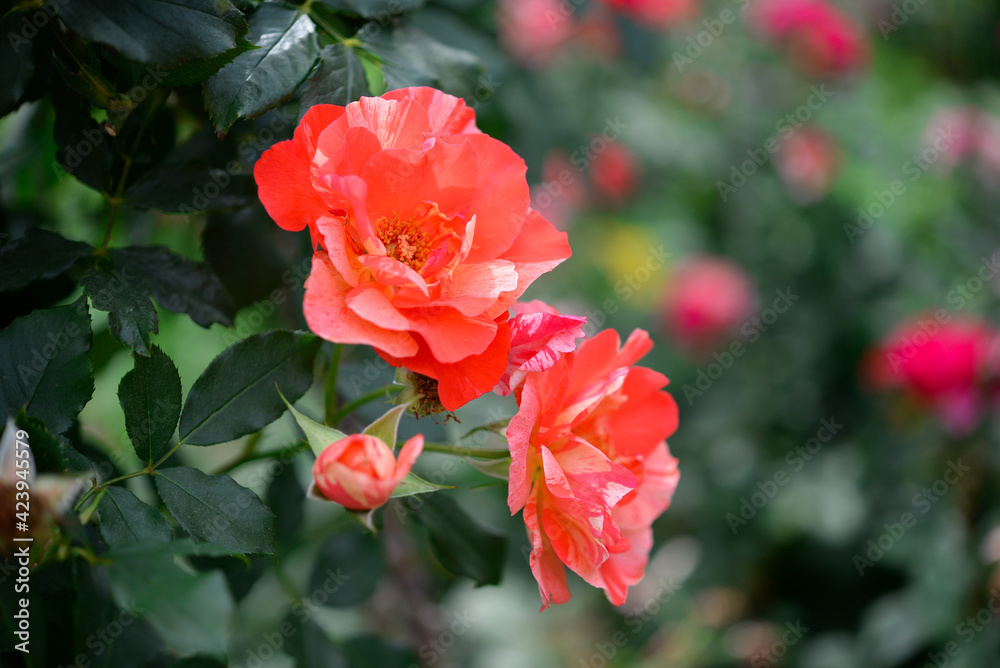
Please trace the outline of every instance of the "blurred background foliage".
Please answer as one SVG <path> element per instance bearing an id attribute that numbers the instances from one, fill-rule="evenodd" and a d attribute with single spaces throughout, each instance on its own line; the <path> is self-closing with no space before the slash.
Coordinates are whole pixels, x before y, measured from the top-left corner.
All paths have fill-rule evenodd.
<path id="1" fill-rule="evenodd" d="M 374 539 L 333 505 L 305 502 L 310 463 L 300 456 L 276 475 L 266 460 L 231 471 L 278 515 L 276 557 L 181 556 L 190 572 L 224 574 L 229 604 L 217 629 L 180 626 L 167 635 L 143 621 L 125 624 L 108 647 L 90 633 L 119 614 L 103 572 L 72 559 L 54 561 L 32 574 L 41 606 L 37 665 L 70 665 L 80 651 L 96 666 L 215 666 L 218 659 L 184 657 L 200 646 L 226 649 L 232 666 L 615 666 L 986 667 L 1000 662 L 1000 509 L 996 348 L 1000 183 L 1000 94 L 997 82 L 999 7 L 995 2 L 855 1 L 834 4 L 753 0 L 629 3 L 453 0 L 315 1 L 303 12 L 314 21 L 285 87 L 223 110 L 205 80 L 223 61 L 173 68 L 127 113 L 106 96 L 141 88 L 146 58 L 106 46 L 69 12 L 33 37 L 34 72 L 4 71 L 6 116 L 0 123 L 0 228 L 14 240 L 36 225 L 96 246 L 104 235 L 111 199 L 120 198 L 111 246 L 157 243 L 209 265 L 233 297 L 234 323 L 206 328 L 161 307 L 154 343 L 172 355 L 185 392 L 214 357 L 237 339 L 275 327 L 302 328 L 301 286 L 308 269 L 308 239 L 279 231 L 256 202 L 249 168 L 267 145 L 289 136 L 305 107 L 406 85 L 436 85 L 474 105 L 482 129 L 510 144 L 527 161 L 536 206 L 569 233 L 574 256 L 528 293 L 591 320 L 592 330 L 646 328 L 658 343 L 643 363 L 667 374 L 681 410 L 681 427 L 669 443 L 682 472 L 673 505 L 658 522 L 647 576 L 620 610 L 577 579 L 572 602 L 539 615 L 536 588 L 526 564 L 523 521 L 507 516 L 504 489 L 462 462 L 427 454 L 417 466 L 424 478 L 458 486 L 451 496 L 475 520 L 508 538 L 502 586 L 479 587 L 449 575 L 430 551 L 417 519 L 434 509 L 394 500 L 382 513 L 383 531 Z M 932 388 L 889 382 L 870 369 L 892 331 L 915 318 L 927 324 L 974 320 L 989 334 L 966 390 L 976 393 L 959 420 Z M 130 352 L 110 336 L 104 314 L 93 310 L 95 393 L 68 436 L 93 459 L 110 461 L 117 474 L 137 469 L 114 390 L 132 364 Z M 137 169 L 115 181 L 91 159 L 80 173 L 65 152 L 64 125 L 95 128 L 112 151 L 135 138 Z M 37 308 L 71 302 L 80 294 L 66 276 L 53 276 L 2 297 L 2 326 Z M 392 381 L 392 372 L 374 354 L 358 348 L 344 350 L 338 390 L 347 402 Z M 403 432 L 442 441 L 514 411 L 513 402 L 487 397 L 458 412 L 460 423 L 404 422 Z M 239 457 L 243 442 L 175 454 L 185 464 L 218 471 Z M 277 3 L 236 2 L 249 17 L 249 42 L 266 34 L 263 12 L 298 13 Z M 287 415 L 263 431 L 257 448 L 276 452 L 297 440 Z M 5 49 L 36 6 L 3 2 Z M 930 375 L 947 385 L 949 350 L 928 352 Z M 63 0 L 46 6 L 92 12 L 103 3 Z M 322 413 L 319 382 L 299 405 Z M 385 409 L 371 404 L 352 418 L 358 428 Z M 129 488 L 148 503 L 157 501 L 142 477 Z M 249 54 L 238 35 L 225 59 Z M 658 4 L 666 17 L 651 22 L 641 9 Z M 83 70 L 67 70 L 66 51 L 80 55 Z M 317 607 L 300 599 L 334 589 Z"/>

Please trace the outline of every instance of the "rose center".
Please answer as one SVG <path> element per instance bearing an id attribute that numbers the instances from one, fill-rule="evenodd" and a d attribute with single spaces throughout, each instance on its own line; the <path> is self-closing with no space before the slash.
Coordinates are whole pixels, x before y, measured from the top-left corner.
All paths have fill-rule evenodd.
<path id="1" fill-rule="evenodd" d="M 426 264 L 430 251 L 430 241 L 429 236 L 416 219 L 412 219 L 404 221 L 394 215 L 391 219 L 385 218 L 379 220 L 378 227 L 378 237 L 385 247 L 387 255 L 418 271 Z"/>

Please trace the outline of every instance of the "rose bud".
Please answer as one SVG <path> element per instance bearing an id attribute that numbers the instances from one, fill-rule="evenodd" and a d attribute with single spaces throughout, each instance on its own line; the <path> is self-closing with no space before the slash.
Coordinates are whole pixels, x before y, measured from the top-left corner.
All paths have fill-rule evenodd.
<path id="1" fill-rule="evenodd" d="M 376 437 L 364 434 L 354 434 L 333 443 L 322 452 L 314 463 L 313 470 L 316 491 L 323 497 L 340 504 L 350 510 L 367 510 L 379 507 L 387 502 L 397 484 L 409 473 L 414 462 L 423 449 L 424 437 L 418 434 L 407 441 L 401 449 L 397 460 L 386 443 Z"/>

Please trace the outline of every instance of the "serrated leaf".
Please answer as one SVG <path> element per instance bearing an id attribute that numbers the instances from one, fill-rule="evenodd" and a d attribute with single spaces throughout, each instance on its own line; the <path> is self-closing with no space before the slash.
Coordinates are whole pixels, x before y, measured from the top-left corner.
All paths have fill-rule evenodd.
<path id="1" fill-rule="evenodd" d="M 191 467 L 174 467 L 155 471 L 156 490 L 178 523 L 196 539 L 223 547 L 234 552 L 272 554 L 275 528 L 275 518 L 255 494 L 225 475 L 210 475 Z"/>
<path id="2" fill-rule="evenodd" d="M 90 461 L 76 450 L 65 436 L 53 434 L 40 420 L 30 417 L 22 409 L 15 417 L 17 427 L 27 432 L 31 449 L 38 473 L 64 473 L 69 472 L 76 473 L 88 471 L 91 465 Z"/>
<path id="3" fill-rule="evenodd" d="M 172 537 L 172 530 L 163 516 L 155 509 L 144 503 L 128 490 L 123 487 L 112 486 L 106 488 L 98 509 L 100 513 L 100 533 L 109 547 L 114 548 L 130 543 L 143 542 L 169 542 Z"/>
<path id="4" fill-rule="evenodd" d="M 5 292 L 19 290 L 36 280 L 53 278 L 63 273 L 80 258 L 85 256 L 94 249 L 88 244 L 69 240 L 57 233 L 34 227 L 27 230 L 23 237 L 9 242 L 0 248 L 0 292 Z"/>
<path id="5" fill-rule="evenodd" d="M 235 311 L 231 298 L 219 280 L 205 264 L 191 260 L 160 246 L 130 246 L 108 250 L 116 269 L 123 278 L 145 294 L 152 296 L 161 307 L 176 313 L 187 313 L 194 322 L 206 328 L 215 322 L 228 326 L 232 325 Z"/>
<path id="6" fill-rule="evenodd" d="M 211 362 L 189 391 L 180 419 L 180 433 L 182 441 L 197 445 L 209 445 L 235 439 L 258 430 L 281 416 L 286 405 L 282 395 L 298 400 L 313 382 L 313 361 L 323 341 L 312 334 L 277 330 L 251 336 L 229 347 Z"/>
<path id="7" fill-rule="evenodd" d="M 152 209 L 173 213 L 191 214 L 203 211 L 214 211 L 241 207 L 251 203 L 257 191 L 251 176 L 243 174 L 231 174 L 224 169 L 209 167 L 200 161 L 172 165 L 148 172 L 128 188 L 124 195 L 131 205 L 140 209 Z"/>
<path id="8" fill-rule="evenodd" d="M 109 331 L 114 339 L 127 346 L 140 355 L 146 356 L 150 354 L 150 334 L 158 332 L 158 316 L 150 299 L 122 276 L 100 268 L 91 266 L 79 281 L 86 295 L 91 299 L 93 307 L 109 313 L 108 320 Z"/>
<path id="9" fill-rule="evenodd" d="M 72 2 L 58 2 L 53 5 L 68 27 L 86 40 L 106 44 L 132 60 L 163 67 L 170 67 L 186 61 L 213 57 L 236 47 L 238 37 L 246 33 L 247 24 L 241 12 L 227 0 L 72 0 Z"/>
<path id="10" fill-rule="evenodd" d="M 412 86 L 432 86 L 455 96 L 469 98 L 473 96 L 483 68 L 478 58 L 470 52 L 448 46 L 434 39 L 419 29 L 398 21 L 390 27 L 374 31 L 364 46 L 377 55 L 383 62 L 381 69 L 389 89 L 394 89 Z"/>
<path id="11" fill-rule="evenodd" d="M 370 93 L 363 65 L 354 51 L 340 44 L 325 46 L 320 53 L 319 61 L 303 86 L 300 108 L 300 115 L 304 115 L 309 108 L 316 104 L 331 104 L 343 106 Z"/>
<path id="12" fill-rule="evenodd" d="M 260 48 L 240 55 L 203 83 L 205 104 L 217 130 L 225 133 L 238 118 L 252 118 L 275 106 L 292 95 L 311 70 L 319 54 L 319 44 L 315 25 L 308 15 L 280 2 L 269 2 L 259 7 L 250 17 L 248 40 Z"/>
<path id="13" fill-rule="evenodd" d="M 0 415 L 5 415 L 24 407 L 27 414 L 42 421 L 55 434 L 61 434 L 68 429 L 93 394 L 94 386 L 90 360 L 88 354 L 92 340 L 89 312 L 85 297 L 67 306 L 37 311 L 16 320 L 0 334 Z"/>
<path id="14" fill-rule="evenodd" d="M 184 62 L 179 65 L 168 70 L 161 82 L 161 86 L 166 88 L 196 84 L 210 77 L 242 53 L 258 48 L 241 36 L 237 38 L 236 46 L 213 57 Z"/>
<path id="15" fill-rule="evenodd" d="M 191 574 L 175 565 L 170 543 L 143 543 L 129 543 L 106 553 L 101 557 L 109 562 L 108 571 L 114 597 L 119 606 L 134 611 L 154 628 L 167 645 L 188 652 L 200 652 L 216 655 L 224 655 L 228 642 L 230 623 L 234 605 L 224 577 L 221 572 Z"/>
<path id="16" fill-rule="evenodd" d="M 118 397 L 124 413 L 127 432 L 137 455 L 143 462 L 152 465 L 170 451 L 170 439 L 174 432 L 180 414 L 182 401 L 180 377 L 171 359 L 155 345 L 149 358 L 134 356 L 134 367 L 122 377 L 118 389 Z"/>
<path id="17" fill-rule="evenodd" d="M 347 437 L 347 435 L 340 431 L 317 422 L 306 416 L 293 407 L 282 394 L 281 397 L 287 407 L 306 436 L 312 450 L 317 457 L 332 443 Z"/>
<path id="18" fill-rule="evenodd" d="M 30 38 L 24 34 L 23 21 L 30 20 L 31 12 L 24 13 L 12 10 L 5 14 L 0 21 L 0 34 L 3 38 L 0 42 L 0 60 L 4 65 L 0 70 L 0 117 L 16 109 L 23 100 L 35 71 L 34 44 L 34 35 Z"/>
<path id="19" fill-rule="evenodd" d="M 416 518 L 428 528 L 432 550 L 442 566 L 453 574 L 469 577 L 479 586 L 498 583 L 501 576 L 505 543 L 502 535 L 483 527 L 471 519 L 458 505 L 455 501 L 446 495 L 435 494 L 427 497 L 414 511 Z"/>

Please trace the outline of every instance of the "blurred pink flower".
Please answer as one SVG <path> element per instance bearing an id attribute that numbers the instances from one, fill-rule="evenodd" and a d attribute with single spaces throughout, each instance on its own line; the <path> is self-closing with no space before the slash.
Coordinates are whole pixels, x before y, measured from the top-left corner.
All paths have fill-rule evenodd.
<path id="1" fill-rule="evenodd" d="M 934 410 L 946 428 L 956 434 L 966 434 L 975 427 L 990 402 L 991 384 L 998 376 L 998 358 L 1000 334 L 986 323 L 971 317 L 957 318 L 942 310 L 935 313 L 916 317 L 902 323 L 878 345 L 867 352 L 862 362 L 862 375 L 877 390 L 900 389 L 917 404 Z"/>
<path id="2" fill-rule="evenodd" d="M 578 168 L 572 163 L 568 154 L 560 149 L 554 149 L 546 155 L 543 166 L 542 182 L 531 187 L 531 197 L 532 207 L 553 224 L 558 230 L 565 230 L 571 225 L 573 218 L 586 200 L 586 192 L 583 177 Z"/>
<path id="3" fill-rule="evenodd" d="M 1000 120 L 981 109 L 969 106 L 955 106 L 939 109 L 930 120 L 924 135 L 924 144 L 927 149 L 933 149 L 941 154 L 940 161 L 946 170 L 951 170 L 963 163 L 968 163 L 973 165 L 984 182 L 990 183 L 1000 175 Z"/>
<path id="4" fill-rule="evenodd" d="M 636 21 L 656 29 L 663 29 L 686 22 L 696 17 L 699 11 L 699 0 L 604 0 L 605 4 L 629 16 Z"/>
<path id="5" fill-rule="evenodd" d="M 542 67 L 548 64 L 574 34 L 574 23 L 572 7 L 562 0 L 500 0 L 497 15 L 497 25 L 501 44 L 512 57 L 524 65 L 530 67 Z"/>
<path id="6" fill-rule="evenodd" d="M 596 151 L 589 168 L 592 182 L 595 188 L 602 197 L 612 202 L 619 203 L 629 198 L 635 191 L 638 185 L 640 177 L 640 168 L 638 160 L 629 148 L 620 142 L 612 140 L 607 142 L 604 150 Z"/>
<path id="7" fill-rule="evenodd" d="M 725 258 L 709 256 L 696 256 L 688 259 L 675 270 L 670 280 L 664 297 L 663 310 L 668 329 L 678 346 L 693 352 L 702 353 L 714 348 L 752 314 L 757 299 L 749 277 L 739 265 Z"/>
<path id="8" fill-rule="evenodd" d="M 816 202 L 826 196 L 839 173 L 840 163 L 839 145 L 834 137 L 824 129 L 818 126 L 804 126 L 792 133 L 782 144 L 776 156 L 776 168 L 793 198 L 802 203 Z"/>
<path id="9" fill-rule="evenodd" d="M 838 75 L 861 68 L 867 64 L 869 49 L 863 30 L 852 18 L 825 0 L 763 0 L 753 11 L 751 19 L 756 28 L 771 42 L 782 46 L 787 50 L 793 63 L 809 74 L 816 76 Z"/>

